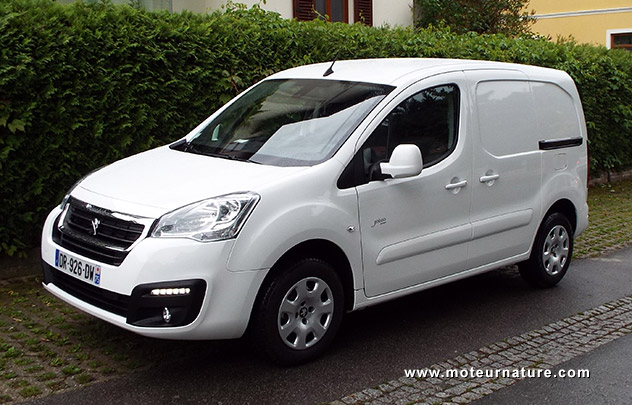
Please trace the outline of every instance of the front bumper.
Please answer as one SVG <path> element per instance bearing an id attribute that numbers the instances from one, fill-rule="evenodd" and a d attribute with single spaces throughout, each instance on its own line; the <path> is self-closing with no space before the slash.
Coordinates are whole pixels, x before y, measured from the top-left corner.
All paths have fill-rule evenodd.
<path id="1" fill-rule="evenodd" d="M 62 272 L 43 261 L 44 286 L 51 284 L 86 303 L 123 317 L 129 325 L 148 327 L 173 327 L 190 325 L 199 315 L 206 290 L 206 282 L 201 279 L 185 280 L 137 285 L 130 296 L 120 294 L 100 288 L 77 279 Z M 174 290 L 183 292 L 174 294 Z"/>
<path id="2" fill-rule="evenodd" d="M 120 327 L 146 336 L 169 339 L 223 339 L 240 337 L 246 330 L 258 290 L 267 271 L 228 271 L 226 265 L 234 243 L 233 240 L 209 243 L 202 243 L 185 239 L 171 239 L 145 238 L 132 249 L 120 266 L 114 266 L 97 262 L 60 246 L 53 241 L 51 232 L 60 210 L 54 210 L 49 216 L 43 229 L 42 246 L 42 258 L 44 273 L 44 287 L 57 297 L 90 314 Z M 54 267 L 56 250 L 70 253 L 74 257 L 100 266 L 100 284 L 96 286 L 78 279 Z M 166 290 L 182 290 L 183 294 L 166 294 Z"/>

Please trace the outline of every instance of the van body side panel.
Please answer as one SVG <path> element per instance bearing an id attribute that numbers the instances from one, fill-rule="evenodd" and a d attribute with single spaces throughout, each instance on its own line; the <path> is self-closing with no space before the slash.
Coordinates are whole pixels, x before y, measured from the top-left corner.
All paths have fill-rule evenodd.
<path id="1" fill-rule="evenodd" d="M 478 71 L 466 73 L 473 82 L 472 91 L 474 95 L 477 125 L 473 125 L 473 195 L 471 216 L 473 235 L 470 252 L 469 267 L 473 268 L 508 258 L 526 256 L 529 252 L 533 235 L 538 226 L 542 210 L 540 190 L 541 180 L 541 154 L 538 143 L 537 116 L 528 79 L 523 73 L 514 71 Z"/>
<path id="2" fill-rule="evenodd" d="M 227 264 L 228 270 L 235 272 L 254 270 L 268 270 L 290 249 L 303 242 L 313 240 L 326 240 L 339 246 L 345 254 L 354 272 L 353 279 L 355 289 L 363 288 L 360 233 L 349 229 L 358 229 L 357 195 L 354 189 L 339 190 L 331 180 L 338 177 L 343 167 L 334 159 L 310 168 L 297 176 L 287 178 L 281 183 L 271 184 L 259 190 L 261 198 L 255 210 L 236 239 Z M 313 252 L 317 256 L 327 252 Z M 288 190 L 292 190 L 292 194 L 288 195 Z"/>
<path id="3" fill-rule="evenodd" d="M 578 94 L 570 78 L 566 76 L 556 82 L 546 81 L 545 77 L 530 82 L 536 108 L 538 123 L 539 143 L 542 156 L 542 186 L 543 206 L 545 211 L 559 200 L 566 199 L 572 202 L 576 210 L 577 222 L 575 229 L 576 237 L 587 227 L 587 190 L 586 186 L 588 165 L 586 131 L 583 113 Z"/>

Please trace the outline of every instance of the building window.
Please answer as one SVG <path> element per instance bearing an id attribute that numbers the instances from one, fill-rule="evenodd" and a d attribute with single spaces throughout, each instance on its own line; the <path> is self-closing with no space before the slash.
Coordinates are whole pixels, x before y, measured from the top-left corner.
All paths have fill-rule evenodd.
<path id="1" fill-rule="evenodd" d="M 632 32 L 630 33 L 623 33 L 611 34 L 611 49 L 624 49 L 632 52 Z"/>
<path id="2" fill-rule="evenodd" d="M 308 21 L 317 18 L 327 18 L 328 21 L 337 22 L 348 22 L 348 0 L 294 0 L 294 17 L 300 21 Z"/>
<path id="3" fill-rule="evenodd" d="M 294 18 L 300 21 L 309 21 L 318 17 L 323 18 L 327 15 L 328 21 L 339 22 L 349 22 L 349 0 L 293 0 L 294 4 Z M 373 0 L 354 0 L 353 22 L 373 26 Z"/>
<path id="4" fill-rule="evenodd" d="M 354 0 L 354 22 L 358 23 L 359 22 L 369 26 L 373 26 L 373 15 L 372 6 L 373 0 Z"/>

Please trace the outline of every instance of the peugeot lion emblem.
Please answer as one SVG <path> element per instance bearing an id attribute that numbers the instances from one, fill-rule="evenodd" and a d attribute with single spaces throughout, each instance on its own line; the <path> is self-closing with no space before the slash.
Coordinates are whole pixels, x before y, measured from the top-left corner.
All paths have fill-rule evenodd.
<path id="1" fill-rule="evenodd" d="M 100 222 L 98 218 L 94 218 L 91 223 L 92 224 L 93 236 L 96 236 L 97 234 L 97 230 L 100 224 Z"/>

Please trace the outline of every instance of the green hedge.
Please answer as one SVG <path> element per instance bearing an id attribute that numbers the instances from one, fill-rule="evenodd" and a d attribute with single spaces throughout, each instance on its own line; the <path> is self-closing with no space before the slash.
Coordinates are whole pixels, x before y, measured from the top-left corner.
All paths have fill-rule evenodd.
<path id="1" fill-rule="evenodd" d="M 588 119 L 592 170 L 615 170 L 632 165 L 632 54 L 568 42 L 555 44 L 542 39 L 512 39 L 502 36 L 457 35 L 445 29 L 432 29 L 416 32 L 408 28 L 380 28 L 319 22 L 299 23 L 256 8 L 249 10 L 237 7 L 211 15 L 150 13 L 125 6 L 73 4 L 63 6 L 47 0 L 12 0 L 0 4 L 0 226 L 0 254 L 12 254 L 37 245 L 44 217 L 76 180 L 91 170 L 123 157 L 182 137 L 196 124 L 240 91 L 269 74 L 292 66 L 340 58 L 393 57 L 448 57 L 507 61 L 553 67 L 568 71 L 578 84 Z"/>

